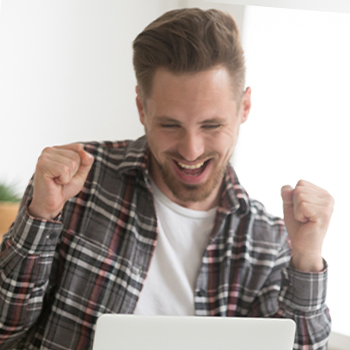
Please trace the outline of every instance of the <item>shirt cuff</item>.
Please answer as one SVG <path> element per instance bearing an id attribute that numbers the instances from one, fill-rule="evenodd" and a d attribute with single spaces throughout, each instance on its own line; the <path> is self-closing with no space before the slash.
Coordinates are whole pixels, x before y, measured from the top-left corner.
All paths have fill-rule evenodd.
<path id="1" fill-rule="evenodd" d="M 63 228 L 62 222 L 60 221 L 61 215 L 56 218 L 58 220 L 44 220 L 35 218 L 30 215 L 27 208 L 30 203 L 31 199 L 29 199 L 25 206 L 21 207 L 13 226 L 11 236 L 12 239 L 18 249 L 25 250 L 29 254 L 34 254 L 50 252 L 56 247 L 59 236 Z"/>
<path id="2" fill-rule="evenodd" d="M 291 266 L 287 267 L 282 270 L 282 284 L 280 296 L 280 301 L 288 308 L 295 311 L 308 312 L 313 312 L 322 309 L 325 305 L 327 286 L 328 266 L 325 260 L 323 260 L 324 264 L 324 270 L 316 273 L 307 273 L 296 270 Z"/>

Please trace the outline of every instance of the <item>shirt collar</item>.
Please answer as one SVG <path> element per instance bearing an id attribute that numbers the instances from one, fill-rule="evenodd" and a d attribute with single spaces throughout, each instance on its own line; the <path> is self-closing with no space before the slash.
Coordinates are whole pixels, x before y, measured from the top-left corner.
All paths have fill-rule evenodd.
<path id="1" fill-rule="evenodd" d="M 149 153 L 146 138 L 146 136 L 143 136 L 138 139 L 134 141 L 127 143 L 126 148 L 125 155 L 123 161 L 119 164 L 118 169 L 122 174 L 127 173 L 131 174 L 136 172 L 134 171 L 141 171 L 148 175 L 149 161 Z"/>
<path id="2" fill-rule="evenodd" d="M 225 214 L 235 213 L 240 216 L 243 216 L 248 213 L 249 209 L 249 197 L 246 191 L 241 185 L 235 172 L 231 164 L 228 164 L 224 177 L 220 202 L 219 211 Z"/>

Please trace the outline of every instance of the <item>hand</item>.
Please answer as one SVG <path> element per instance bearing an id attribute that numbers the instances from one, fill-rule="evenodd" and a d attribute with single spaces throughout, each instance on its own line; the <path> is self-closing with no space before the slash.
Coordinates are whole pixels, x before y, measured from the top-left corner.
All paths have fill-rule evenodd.
<path id="1" fill-rule="evenodd" d="M 290 186 L 283 186 L 281 190 L 281 195 L 283 200 L 284 218 L 285 224 L 292 246 L 292 259 L 295 269 L 306 272 L 317 272 L 323 270 L 322 247 L 323 241 L 327 231 L 331 216 L 333 211 L 334 201 L 328 192 L 304 180 L 300 180 L 294 189 Z"/>
<path id="2" fill-rule="evenodd" d="M 83 150 L 83 144 L 70 144 L 70 145 L 50 147 L 44 149 L 38 160 L 34 177 L 34 185 L 32 201 L 28 209 L 29 214 L 37 218 L 49 220 L 55 218 L 61 211 L 67 200 L 75 196 L 81 191 L 94 160 L 93 156 Z"/>

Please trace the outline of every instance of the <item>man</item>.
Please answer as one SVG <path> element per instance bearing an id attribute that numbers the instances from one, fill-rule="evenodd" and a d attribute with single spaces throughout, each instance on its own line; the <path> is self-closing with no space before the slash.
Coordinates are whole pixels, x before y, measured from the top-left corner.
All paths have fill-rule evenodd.
<path id="1" fill-rule="evenodd" d="M 306 181 L 300 181 L 294 189 L 288 185 L 282 188 L 285 222 L 266 213 L 262 204 L 248 197 L 229 163 L 238 137 L 240 125 L 246 121 L 251 107 L 250 88 L 244 89 L 244 60 L 236 24 L 230 16 L 215 10 L 184 9 L 168 12 L 149 25 L 134 41 L 134 65 L 138 83 L 136 102 L 146 136 L 134 141 L 75 144 L 45 149 L 39 159 L 34 177 L 25 194 L 19 214 L 1 246 L 1 323 L 0 339 L 1 349 L 91 349 L 96 320 L 103 313 L 165 314 L 215 316 L 288 317 L 297 321 L 295 349 L 326 349 L 330 326 L 330 318 L 325 303 L 327 267 L 321 256 L 321 249 L 333 208 L 333 199 L 327 192 Z"/>

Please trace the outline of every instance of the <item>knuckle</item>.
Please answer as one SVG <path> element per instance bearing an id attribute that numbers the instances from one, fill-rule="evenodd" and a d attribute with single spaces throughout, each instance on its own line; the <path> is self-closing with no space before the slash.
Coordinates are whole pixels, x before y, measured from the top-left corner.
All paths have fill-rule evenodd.
<path id="1" fill-rule="evenodd" d="M 326 213 L 327 218 L 329 218 L 330 219 L 333 213 L 333 208 L 329 208 Z"/>
<path id="2" fill-rule="evenodd" d="M 303 186 L 307 184 L 307 181 L 306 181 L 302 179 L 298 181 L 297 186 Z"/>
<path id="3" fill-rule="evenodd" d="M 65 175 L 68 175 L 70 178 L 71 172 L 71 170 L 69 166 L 64 164 L 61 166 L 62 173 Z"/>
<path id="4" fill-rule="evenodd" d="M 294 198 L 299 202 L 305 199 L 305 196 L 301 188 L 300 187 L 296 187 L 294 191 Z"/>
<path id="5" fill-rule="evenodd" d="M 84 149 L 84 147 L 82 143 L 77 143 L 76 146 L 78 151 L 80 151 Z"/>
<path id="6" fill-rule="evenodd" d="M 307 203 L 303 201 L 301 203 L 300 201 L 299 207 L 302 212 L 306 210 L 307 208 Z"/>
<path id="7" fill-rule="evenodd" d="M 304 193 L 300 191 L 297 193 L 297 197 L 298 201 L 304 203 L 306 201 L 307 197 L 308 196 Z"/>
<path id="8" fill-rule="evenodd" d="M 76 169 L 77 165 L 78 164 L 76 160 L 72 159 L 69 160 L 69 165 L 68 165 L 71 170 Z"/>
<path id="9" fill-rule="evenodd" d="M 327 212 L 329 216 L 331 216 L 334 210 L 334 200 L 332 197 L 332 200 L 328 203 Z"/>
<path id="10" fill-rule="evenodd" d="M 298 185 L 300 184 L 298 183 L 294 190 L 294 193 L 297 194 L 301 193 L 302 192 L 302 188 Z"/>
<path id="11" fill-rule="evenodd" d="M 335 202 L 333 195 L 332 197 L 327 191 L 328 200 L 331 205 L 334 206 Z"/>
<path id="12" fill-rule="evenodd" d="M 328 211 L 333 212 L 334 207 L 335 203 L 335 201 L 333 197 L 326 191 L 325 192 L 325 198 L 327 210 L 330 210 Z"/>
<path id="13" fill-rule="evenodd" d="M 53 149 L 53 147 L 48 147 L 50 146 L 46 147 L 45 147 L 42 152 L 43 153 L 47 153 L 52 151 Z"/>
<path id="14" fill-rule="evenodd" d="M 71 144 L 66 146 L 66 149 L 74 152 L 78 153 L 82 150 L 84 149 L 83 144 L 81 143 L 73 143 Z"/>
<path id="15" fill-rule="evenodd" d="M 37 169 L 42 169 L 49 161 L 49 157 L 45 151 L 45 153 L 43 152 L 39 157 L 37 163 Z"/>
<path id="16" fill-rule="evenodd" d="M 53 149 L 52 147 L 45 147 L 42 152 L 40 156 L 39 155 L 39 160 L 47 160 L 47 159 L 50 155 L 52 153 Z"/>
<path id="17" fill-rule="evenodd" d="M 333 197 L 330 196 L 327 200 L 327 205 L 329 208 L 333 208 L 335 203 Z"/>

